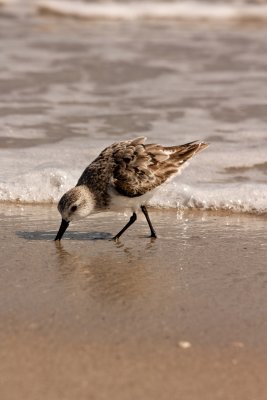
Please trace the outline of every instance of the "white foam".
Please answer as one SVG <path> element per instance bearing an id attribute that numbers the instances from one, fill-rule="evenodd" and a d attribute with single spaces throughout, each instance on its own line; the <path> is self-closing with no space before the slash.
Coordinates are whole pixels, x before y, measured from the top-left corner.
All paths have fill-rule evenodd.
<path id="1" fill-rule="evenodd" d="M 40 203 L 57 202 L 63 193 L 75 185 L 82 171 L 100 150 L 96 145 L 91 152 L 89 146 L 85 146 L 83 141 L 79 144 L 74 145 L 73 140 L 69 139 L 59 143 L 28 148 L 8 149 L 1 150 L 0 194 L 0 201 L 16 201 L 28 203 Z"/>
<path id="2" fill-rule="evenodd" d="M 204 185 L 196 185 L 192 186 L 184 184 L 180 185 L 176 181 L 170 184 L 163 187 L 159 193 L 152 199 L 150 203 L 153 206 L 158 207 L 186 209 L 219 210 L 227 210 L 237 212 L 259 213 L 259 214 L 267 212 L 267 184 L 236 184 L 220 185 L 216 184 Z"/>
<path id="3" fill-rule="evenodd" d="M 42 0 L 38 2 L 38 9 L 41 11 L 56 13 L 62 15 L 82 18 L 103 19 L 140 19 L 149 18 L 172 19 L 176 18 L 189 19 L 218 19 L 267 18 L 267 6 L 263 5 L 258 5 L 246 4 L 241 2 L 225 3 L 209 3 L 192 1 L 180 2 L 155 2 L 151 1 L 123 3 L 110 1 L 102 3 L 94 2 L 86 3 L 79 1 Z"/>
<path id="4" fill-rule="evenodd" d="M 254 171 L 255 175 L 250 179 L 249 170 L 243 174 L 248 178 L 246 182 L 236 183 L 230 180 L 234 174 L 224 173 L 225 167 L 234 166 L 252 166 L 256 163 L 264 163 L 266 158 L 266 150 L 262 147 L 248 148 L 244 146 L 241 151 L 236 151 L 234 146 L 227 145 L 227 149 L 223 146 L 214 144 L 195 157 L 187 168 L 171 182 L 163 186 L 155 195 L 149 203 L 153 206 L 157 207 L 185 209 L 190 208 L 221 210 L 229 210 L 237 212 L 267 213 L 267 183 L 264 183 L 264 172 Z M 56 203 L 67 190 L 74 186 L 85 167 L 99 154 L 100 150 L 112 142 L 105 140 L 91 140 L 89 144 L 87 138 L 78 140 L 67 139 L 59 143 L 24 149 L 1 150 L 0 197 L 0 201 L 17 201 L 27 203 Z"/>

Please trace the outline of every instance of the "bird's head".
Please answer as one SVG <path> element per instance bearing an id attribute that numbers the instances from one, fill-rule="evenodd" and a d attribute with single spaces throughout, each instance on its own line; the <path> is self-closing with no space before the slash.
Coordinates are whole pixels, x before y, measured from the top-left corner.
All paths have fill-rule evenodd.
<path id="1" fill-rule="evenodd" d="M 95 202 L 94 197 L 89 188 L 83 185 L 72 188 L 66 192 L 61 198 L 58 204 L 58 209 L 62 217 L 62 221 L 58 232 L 55 240 L 61 240 L 62 237 L 68 226 L 71 221 L 81 219 L 89 215 L 93 210 L 95 206 Z"/>

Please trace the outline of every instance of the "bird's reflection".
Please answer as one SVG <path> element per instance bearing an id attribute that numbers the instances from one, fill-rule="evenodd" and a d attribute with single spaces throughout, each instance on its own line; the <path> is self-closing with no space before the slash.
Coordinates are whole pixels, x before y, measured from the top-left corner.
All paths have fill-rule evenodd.
<path id="1" fill-rule="evenodd" d="M 156 250 L 155 241 L 150 240 L 143 246 L 136 246 L 136 241 L 132 247 L 128 246 L 121 242 L 115 242 L 107 241 L 104 245 L 94 246 L 93 252 L 83 246 L 83 254 L 79 253 L 80 247 L 66 250 L 64 242 L 55 242 L 59 277 L 62 280 L 74 291 L 79 292 L 87 293 L 91 296 L 96 297 L 102 301 L 124 299 L 124 300 L 135 297 L 144 292 L 147 288 L 151 279 L 151 274 L 153 270 L 151 259 L 155 260 L 155 256 L 152 256 Z"/>
<path id="2" fill-rule="evenodd" d="M 114 242 L 114 243 L 117 248 L 122 250 L 122 251 L 130 258 L 128 259 L 133 261 L 139 259 L 143 259 L 145 254 L 151 254 L 153 253 L 153 249 L 156 249 L 155 245 L 156 241 L 156 239 L 152 237 L 148 237 L 150 238 L 146 238 L 146 243 L 143 250 L 139 246 L 137 251 L 136 248 L 135 248 L 128 246 L 126 246 L 124 242 L 119 240 Z"/>

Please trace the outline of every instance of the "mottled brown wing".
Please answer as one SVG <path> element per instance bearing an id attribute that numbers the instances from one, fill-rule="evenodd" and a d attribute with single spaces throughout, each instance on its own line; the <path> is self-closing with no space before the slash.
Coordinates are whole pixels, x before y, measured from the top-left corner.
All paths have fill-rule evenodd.
<path id="1" fill-rule="evenodd" d="M 113 173 L 112 183 L 117 191 L 125 196 L 132 197 L 139 196 L 154 188 L 160 184 L 157 177 L 151 169 L 153 162 L 150 154 L 146 150 L 144 144 L 144 138 L 138 138 L 137 140 L 126 142 L 121 142 L 114 151 L 113 155 L 115 167 Z"/>
<path id="2" fill-rule="evenodd" d="M 145 138 L 139 138 L 132 141 L 118 143 L 113 150 L 114 167 L 112 183 L 117 191 L 122 194 L 129 197 L 134 197 L 142 195 L 158 186 L 177 173 L 184 162 L 186 161 L 202 148 L 207 146 L 201 143 L 192 142 L 185 145 L 172 147 L 164 147 L 160 145 L 152 144 L 144 144 Z"/>

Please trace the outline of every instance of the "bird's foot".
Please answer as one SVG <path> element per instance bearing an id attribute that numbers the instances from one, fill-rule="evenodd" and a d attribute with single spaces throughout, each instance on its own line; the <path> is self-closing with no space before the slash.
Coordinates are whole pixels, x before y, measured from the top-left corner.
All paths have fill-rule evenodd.
<path id="1" fill-rule="evenodd" d="M 116 243 L 120 242 L 119 241 L 119 237 L 117 236 L 115 236 L 111 238 L 110 241 L 112 241 Z"/>

